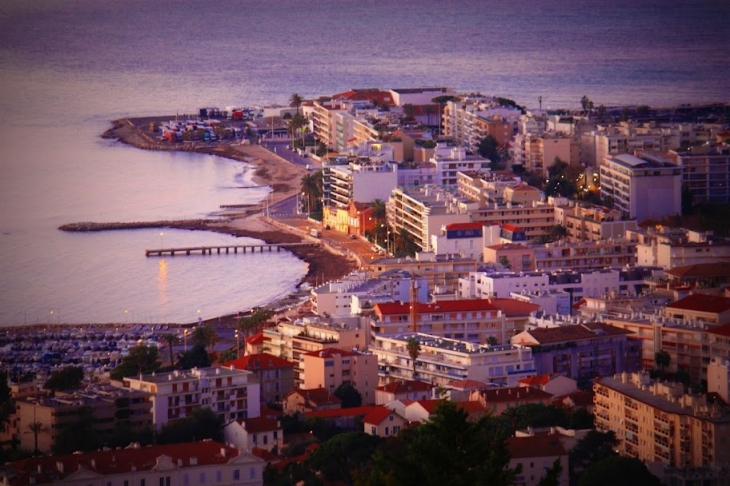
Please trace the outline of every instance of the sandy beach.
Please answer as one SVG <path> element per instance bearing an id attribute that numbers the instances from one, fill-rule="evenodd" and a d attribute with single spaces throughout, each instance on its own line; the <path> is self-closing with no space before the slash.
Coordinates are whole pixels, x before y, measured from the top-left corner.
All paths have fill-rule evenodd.
<path id="1" fill-rule="evenodd" d="M 187 144 L 163 142 L 149 131 L 150 122 L 169 120 L 170 116 L 147 118 L 125 119 L 113 121 L 113 127 L 104 133 L 102 137 L 113 139 L 146 150 L 169 150 L 186 151 L 219 156 L 248 163 L 256 167 L 252 178 L 254 183 L 271 187 L 273 191 L 268 199 L 269 204 L 274 204 L 294 196 L 300 191 L 300 181 L 306 170 L 291 163 L 259 145 L 243 145 L 236 142 L 220 142 L 216 144 L 196 143 Z M 269 220 L 263 215 L 264 205 L 262 203 L 225 211 L 224 216 L 218 220 L 166 221 L 157 222 L 158 227 L 172 227 L 180 229 L 205 230 L 260 239 L 268 243 L 292 243 L 305 241 L 306 235 L 280 221 Z M 343 277 L 359 266 L 357 261 L 329 251 L 323 246 L 291 248 L 291 252 L 309 265 L 307 273 L 299 284 L 306 283 L 311 285 Z M 236 315 L 212 318 L 208 320 L 226 327 L 235 324 Z M 289 297 L 279 302 L 270 303 L 269 308 L 284 305 L 296 299 Z M 141 221 L 140 225 L 150 223 Z"/>

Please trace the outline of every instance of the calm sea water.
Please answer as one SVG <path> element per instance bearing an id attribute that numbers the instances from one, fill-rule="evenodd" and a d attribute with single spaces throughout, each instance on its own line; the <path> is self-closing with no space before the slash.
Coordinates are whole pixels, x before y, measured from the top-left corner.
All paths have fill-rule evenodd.
<path id="1" fill-rule="evenodd" d="M 285 103 L 292 93 L 313 97 L 359 87 L 396 87 L 443 86 L 510 97 L 532 108 L 542 95 L 544 107 L 577 107 L 583 94 L 598 104 L 646 103 L 652 105 L 730 101 L 730 4 L 722 1 L 539 1 L 505 2 L 496 0 L 452 2 L 406 0 L 396 3 L 375 0 L 289 0 L 208 2 L 131 0 L 124 2 L 85 0 L 16 2 L 0 0 L 0 110 L 4 117 L 0 137 L 0 325 L 39 322 L 193 322 L 199 314 L 207 318 L 259 305 L 291 291 L 307 267 L 290 255 L 146 259 L 142 250 L 161 245 L 210 244 L 227 240 L 228 236 L 194 232 L 145 230 L 69 235 L 55 230 L 62 223 L 81 221 L 110 221 L 205 217 L 223 204 L 259 200 L 267 190 L 240 190 L 248 181 L 244 164 L 198 155 L 145 152 L 98 138 L 112 119 L 122 116 L 189 113 L 201 106 Z"/>

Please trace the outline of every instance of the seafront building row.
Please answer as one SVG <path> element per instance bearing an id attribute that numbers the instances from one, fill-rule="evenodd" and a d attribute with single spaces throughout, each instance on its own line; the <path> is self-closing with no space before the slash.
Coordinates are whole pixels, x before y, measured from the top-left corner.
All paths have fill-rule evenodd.
<path id="1" fill-rule="evenodd" d="M 715 234 L 639 223 L 681 213 L 683 189 L 691 188 L 698 202 L 727 202 L 730 173 L 727 127 L 714 124 L 604 122 L 591 115 L 522 110 L 497 98 L 459 94 L 445 88 L 354 90 L 291 107 L 231 111 L 231 119 L 262 135 L 288 135 L 285 115 L 303 114 L 314 139 L 328 149 L 322 156 L 312 144 L 301 147 L 321 170 L 322 227 L 357 238 L 374 237 L 383 254 L 344 278 L 311 289 L 310 310 L 279 317 L 237 346 L 237 359 L 207 367 L 139 374 L 111 384 L 49 396 L 34 386 L 14 389 L 17 410 L 9 431 L 23 447 L 51 451 L 59 433 L 84 410 L 89 410 L 101 435 L 122 427 L 159 430 L 207 406 L 223 421 L 224 445 L 209 441 L 183 450 L 129 447 L 113 457 L 100 450 L 84 459 L 64 457 L 47 463 L 38 458 L 15 467 L 5 480 L 83 477 L 88 472 L 114 485 L 133 472 L 140 484 L 263 483 L 263 466 L 288 445 L 280 416 L 269 408 L 386 438 L 430 419 L 443 399 L 451 400 L 473 420 L 532 403 L 593 411 L 597 430 L 615 432 L 620 453 L 665 468 L 666 477 L 688 479 L 692 467 L 717 480 L 730 459 L 727 436 L 730 381 L 730 293 L 730 243 Z M 563 464 L 562 484 L 567 484 L 568 451 L 586 431 L 526 431 L 510 439 L 511 464 L 523 466 L 518 484 L 537 484 L 556 459 Z M 610 207 L 582 204 L 566 197 L 549 197 L 515 173 L 525 170 L 549 180 L 558 159 L 581 172 L 577 187 L 611 201 Z M 208 139 L 240 136 L 211 121 L 163 126 Z M 496 170 L 495 162 L 476 154 L 487 136 L 510 158 L 511 174 Z M 411 239 L 419 249 L 414 256 L 393 257 L 395 237 Z M 346 406 L 345 389 L 357 391 L 359 406 Z M 112 464 L 123 457 L 131 469 L 120 472 Z M 39 422 L 44 433 L 24 433 Z M 683 378 L 690 387 L 667 381 Z"/>

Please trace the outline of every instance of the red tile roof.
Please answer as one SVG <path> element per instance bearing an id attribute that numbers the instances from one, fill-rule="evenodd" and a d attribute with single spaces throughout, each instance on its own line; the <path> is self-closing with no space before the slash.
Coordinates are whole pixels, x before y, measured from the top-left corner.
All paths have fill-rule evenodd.
<path id="1" fill-rule="evenodd" d="M 705 332 L 712 334 L 728 337 L 730 337 L 730 324 L 726 324 L 724 325 L 712 327 L 708 327 L 707 331 Z"/>
<path id="2" fill-rule="evenodd" d="M 305 399 L 319 406 L 329 404 L 337 404 L 341 403 L 341 400 L 324 388 L 314 388 L 312 389 L 298 389 L 291 392 L 287 395 L 287 397 L 293 394 L 297 394 L 301 396 Z"/>
<path id="3" fill-rule="evenodd" d="M 700 293 L 694 293 L 666 306 L 669 309 L 673 309 L 693 311 L 713 313 L 721 313 L 730 310 L 730 298 L 715 295 Z"/>
<path id="4" fill-rule="evenodd" d="M 362 422 L 367 424 L 378 425 L 386 419 L 391 413 L 395 413 L 394 411 L 386 407 L 382 406 L 377 406 L 369 412 L 362 420 Z"/>
<path id="5" fill-rule="evenodd" d="M 515 232 L 524 231 L 522 228 L 515 225 L 509 224 L 504 224 L 502 225 L 502 229 L 503 229 Z"/>
<path id="6" fill-rule="evenodd" d="M 482 404 L 477 401 L 457 401 L 456 404 L 457 408 L 465 411 L 469 414 L 480 413 L 485 413 L 486 410 Z M 430 399 L 428 400 L 421 400 L 414 402 L 419 404 L 429 415 L 434 413 L 440 404 L 447 400 L 441 399 Z"/>
<path id="7" fill-rule="evenodd" d="M 705 263 L 676 267 L 665 271 L 666 274 L 679 278 L 702 278 L 725 277 L 730 277 L 730 262 L 717 262 L 713 263 Z"/>
<path id="8" fill-rule="evenodd" d="M 541 400 L 548 400 L 553 397 L 551 394 L 539 389 L 531 387 L 510 387 L 508 388 L 501 388 L 480 390 L 480 395 L 484 397 L 485 401 L 489 403 L 508 402 L 530 401 Z"/>
<path id="9" fill-rule="evenodd" d="M 283 368 L 293 368 L 295 364 L 277 356 L 266 353 L 259 353 L 257 354 L 251 354 L 226 363 L 222 366 L 228 367 L 233 366 L 235 369 L 253 371 L 260 370 L 265 370 Z"/>
<path id="10" fill-rule="evenodd" d="M 456 312 L 478 311 L 487 310 L 497 310 L 488 300 L 482 299 L 461 299 L 452 301 L 444 301 L 430 304 L 420 303 L 418 307 L 420 314 L 433 313 Z M 387 302 L 376 304 L 375 309 L 383 315 L 410 314 L 410 303 Z"/>
<path id="11" fill-rule="evenodd" d="M 264 344 L 265 341 L 270 341 L 270 337 L 264 337 L 264 336 L 263 332 L 260 332 L 246 338 L 246 342 L 249 344 L 254 345 L 260 345 Z"/>
<path id="12" fill-rule="evenodd" d="M 417 380 L 405 380 L 403 381 L 396 381 L 376 388 L 376 390 L 385 392 L 397 395 L 410 392 L 421 392 L 423 391 L 428 392 L 435 387 L 429 383 Z"/>
<path id="13" fill-rule="evenodd" d="M 82 454 L 58 455 L 27 459 L 4 465 L 4 470 L 17 473 L 8 484 L 30 484 L 31 476 L 35 478 L 35 484 L 54 484 L 72 475 L 82 468 L 95 474 L 106 475 L 113 475 L 129 474 L 133 471 L 149 471 L 155 468 L 159 457 L 164 455 L 170 457 L 176 468 L 181 469 L 192 467 L 191 460 L 197 461 L 196 466 L 224 464 L 240 454 L 237 449 L 218 442 L 206 440 L 207 441 L 130 448 L 102 451 L 86 452 Z"/>
<path id="14" fill-rule="evenodd" d="M 367 406 L 354 407 L 326 410 L 320 410 L 305 412 L 304 415 L 307 418 L 314 418 L 318 417 L 323 418 L 332 418 L 362 416 L 369 414 L 377 406 L 373 405 L 369 405 Z"/>
<path id="15" fill-rule="evenodd" d="M 591 339 L 602 336 L 611 335 L 632 334 L 632 332 L 603 323 L 583 323 L 585 324 L 566 325 L 547 328 L 536 328 L 523 331 L 531 336 L 540 345 Z M 520 342 L 515 344 L 521 344 Z"/>
<path id="16" fill-rule="evenodd" d="M 282 429 L 280 422 L 275 419 L 264 417 L 257 417 L 243 420 L 238 420 L 247 432 L 252 433 L 268 432 Z"/>
<path id="17" fill-rule="evenodd" d="M 489 300 L 492 306 L 502 311 L 503 314 L 507 317 L 526 317 L 540 309 L 540 305 L 527 302 L 523 302 L 515 299 L 507 298 L 493 298 Z"/>
<path id="18" fill-rule="evenodd" d="M 521 459 L 535 457 L 549 457 L 564 456 L 568 454 L 556 434 L 539 434 L 539 435 L 524 437 L 514 437 L 508 438 L 507 443 L 508 448 L 513 459 Z"/>
<path id="19" fill-rule="evenodd" d="M 519 383 L 524 385 L 531 386 L 543 386 L 547 384 L 551 381 L 551 376 L 548 374 L 540 375 L 529 377 L 519 380 Z"/>
<path id="20" fill-rule="evenodd" d="M 523 182 L 522 182 L 517 185 L 509 189 L 516 191 L 520 190 L 525 191 L 539 192 L 539 189 L 536 188 Z"/>
<path id="21" fill-rule="evenodd" d="M 453 380 L 449 382 L 448 386 L 458 390 L 474 390 L 482 388 L 487 386 L 487 384 L 479 381 L 467 379 L 461 380 Z"/>
<path id="22" fill-rule="evenodd" d="M 446 227 L 447 230 L 470 229 L 481 229 L 484 225 L 484 223 L 478 222 L 470 222 L 466 223 L 455 223 L 447 224 Z"/>
<path id="23" fill-rule="evenodd" d="M 354 356 L 358 353 L 351 352 L 337 348 L 326 348 L 326 349 L 304 353 L 305 356 L 318 357 L 325 359 L 338 355 L 345 357 L 350 356 Z"/>

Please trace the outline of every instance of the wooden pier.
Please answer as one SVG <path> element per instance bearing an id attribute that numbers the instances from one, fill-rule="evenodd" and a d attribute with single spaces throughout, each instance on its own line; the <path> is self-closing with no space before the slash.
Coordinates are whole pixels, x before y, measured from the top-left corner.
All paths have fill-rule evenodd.
<path id="1" fill-rule="evenodd" d="M 294 247 L 309 247 L 319 246 L 319 243 L 304 242 L 300 243 L 257 244 L 247 245 L 235 245 L 205 246 L 153 249 L 145 250 L 145 256 L 149 257 L 154 256 L 160 257 L 165 256 L 188 255 L 201 254 L 199 255 L 228 254 L 246 253 L 279 252 Z"/>

